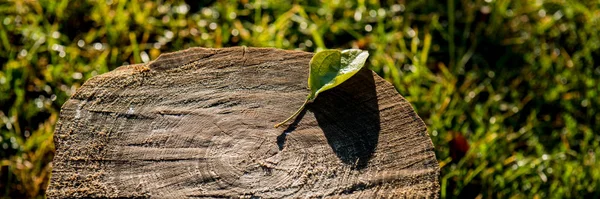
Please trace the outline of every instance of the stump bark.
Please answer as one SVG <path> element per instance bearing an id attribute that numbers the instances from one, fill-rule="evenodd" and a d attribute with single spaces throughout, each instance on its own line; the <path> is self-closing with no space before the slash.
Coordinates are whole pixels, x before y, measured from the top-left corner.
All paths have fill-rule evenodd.
<path id="1" fill-rule="evenodd" d="M 439 168 L 426 127 L 407 101 L 387 82 L 371 71 L 364 69 L 343 84 L 322 94 L 289 125 L 277 129 L 272 126 L 285 119 L 300 107 L 308 93 L 307 86 L 308 65 L 313 53 L 260 48 L 234 47 L 221 49 L 193 48 L 163 55 L 149 64 L 128 65 L 90 79 L 63 106 L 54 136 L 56 149 L 51 180 L 47 193 L 48 198 L 308 198 L 322 197 L 347 198 L 438 198 L 439 186 Z"/>

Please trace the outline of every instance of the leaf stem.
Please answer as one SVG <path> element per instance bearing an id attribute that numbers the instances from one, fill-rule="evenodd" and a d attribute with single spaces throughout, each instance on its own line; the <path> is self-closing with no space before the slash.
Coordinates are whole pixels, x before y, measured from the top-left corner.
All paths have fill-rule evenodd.
<path id="1" fill-rule="evenodd" d="M 306 100 L 298 110 L 291 116 L 284 121 L 275 125 L 274 124 L 274 128 L 277 128 L 283 125 L 300 114 L 305 107 L 305 105 L 309 102 L 309 98 L 306 99 Z"/>

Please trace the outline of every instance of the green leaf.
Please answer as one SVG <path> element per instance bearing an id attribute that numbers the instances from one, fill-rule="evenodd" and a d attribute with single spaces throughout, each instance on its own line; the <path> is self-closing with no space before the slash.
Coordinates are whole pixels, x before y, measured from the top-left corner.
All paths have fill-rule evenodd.
<path id="1" fill-rule="evenodd" d="M 316 53 L 310 61 L 310 68 L 308 82 L 309 87 L 311 91 L 303 105 L 302 105 L 298 111 L 284 121 L 275 125 L 275 128 L 279 127 L 298 115 L 304 108 L 306 104 L 312 102 L 318 95 L 320 93 L 333 88 L 339 85 L 349 79 L 363 67 L 369 55 L 368 52 L 356 49 L 348 49 L 340 52 L 339 50 L 326 50 Z"/>
<path id="2" fill-rule="evenodd" d="M 310 60 L 310 74 L 308 80 L 308 82 L 311 92 L 307 98 L 311 101 L 315 99 L 319 93 L 328 90 L 337 86 L 350 78 L 360 70 L 364 65 L 368 56 L 369 56 L 368 52 L 356 49 L 349 49 L 344 51 L 332 50 L 326 50 L 318 53 Z"/>

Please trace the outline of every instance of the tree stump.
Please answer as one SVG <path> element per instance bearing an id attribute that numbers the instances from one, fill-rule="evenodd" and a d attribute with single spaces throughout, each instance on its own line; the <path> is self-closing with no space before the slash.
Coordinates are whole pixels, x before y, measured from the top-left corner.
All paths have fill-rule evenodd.
<path id="1" fill-rule="evenodd" d="M 281 128 L 273 128 L 274 124 L 287 118 L 300 107 L 308 93 L 307 85 L 308 65 L 313 53 L 261 48 L 234 47 L 220 49 L 194 48 L 162 55 L 152 63 L 123 66 L 111 72 L 91 78 L 63 106 L 54 136 L 56 149 L 51 180 L 47 194 L 49 198 L 311 198 L 319 197 L 366 198 L 382 197 L 387 198 L 438 198 L 439 186 L 439 167 L 425 125 L 405 99 L 387 82 L 371 71 L 364 69 L 338 87 L 320 94 L 293 122 Z"/>

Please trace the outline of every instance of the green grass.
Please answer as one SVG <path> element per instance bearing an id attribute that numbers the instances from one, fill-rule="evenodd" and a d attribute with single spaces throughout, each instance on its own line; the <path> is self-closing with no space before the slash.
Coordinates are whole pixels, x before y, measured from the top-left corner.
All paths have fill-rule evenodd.
<path id="1" fill-rule="evenodd" d="M 428 126 L 442 171 L 440 178 L 443 198 L 541 198 L 546 197 L 567 198 L 600 197 L 600 71 L 600 39 L 598 32 L 600 25 L 600 3 L 592 1 L 560 0 L 483 0 L 343 1 L 337 0 L 281 2 L 276 0 L 243 2 L 221 0 L 203 5 L 186 6 L 182 1 L 103 0 L 73 1 L 61 0 L 19 1 L 0 1 L 0 157 L 0 198 L 42 197 L 51 172 L 51 160 L 54 153 L 52 134 L 61 106 L 86 79 L 125 64 L 147 62 L 160 54 L 196 46 L 209 47 L 222 47 L 243 45 L 312 51 L 328 48 L 359 48 L 371 52 L 367 65 L 393 84 L 413 105 Z M 450 143 L 458 132 L 470 142 L 470 149 L 463 158 L 452 160 L 451 152 L 457 149 Z"/>

